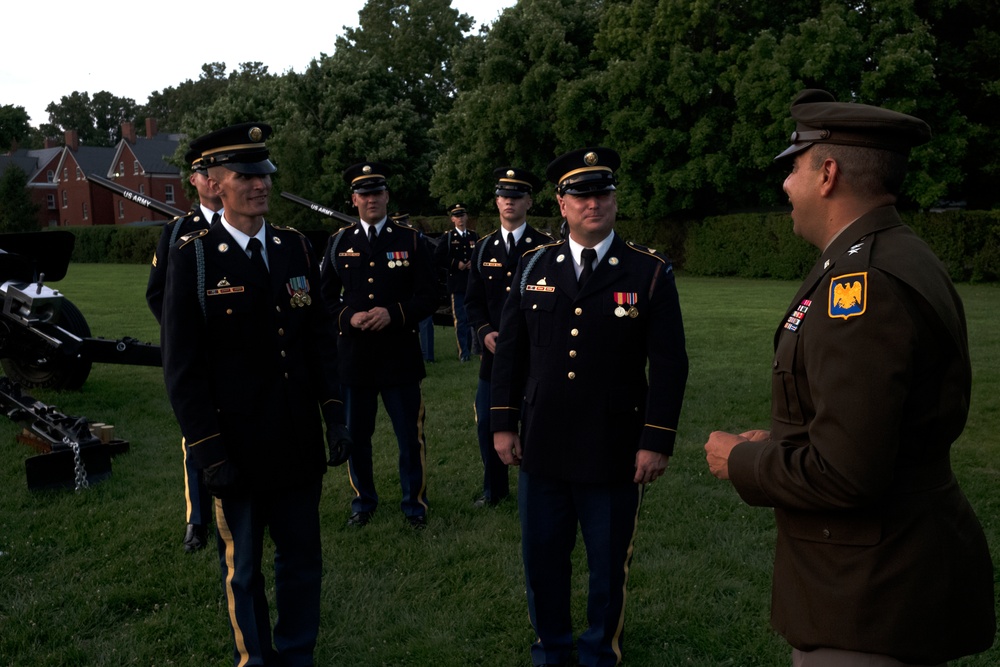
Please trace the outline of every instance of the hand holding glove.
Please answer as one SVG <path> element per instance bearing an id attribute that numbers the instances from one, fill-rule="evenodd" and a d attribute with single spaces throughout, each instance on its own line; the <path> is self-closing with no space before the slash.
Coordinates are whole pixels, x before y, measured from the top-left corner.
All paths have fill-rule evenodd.
<path id="1" fill-rule="evenodd" d="M 326 433 L 329 455 L 327 465 L 331 467 L 336 467 L 341 465 L 349 459 L 353 445 L 353 441 L 350 433 L 345 425 L 337 423 L 328 425 Z"/>
<path id="2" fill-rule="evenodd" d="M 223 460 L 202 470 L 204 485 L 212 495 L 218 498 L 232 497 L 239 490 L 240 484 L 238 471 L 235 465 L 227 460 Z"/>

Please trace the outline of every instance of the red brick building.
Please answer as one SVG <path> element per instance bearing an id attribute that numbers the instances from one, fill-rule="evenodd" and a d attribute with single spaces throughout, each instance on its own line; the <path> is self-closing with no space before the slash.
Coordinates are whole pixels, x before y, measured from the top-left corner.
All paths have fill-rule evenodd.
<path id="1" fill-rule="evenodd" d="M 0 174 L 7 166 L 16 165 L 28 175 L 28 185 L 32 199 L 39 206 L 39 227 L 107 225 L 162 221 L 169 218 L 117 195 L 87 180 L 88 174 L 97 174 L 150 198 L 186 211 L 191 207 L 183 189 L 180 169 L 169 162 L 181 141 L 180 135 L 158 135 L 155 119 L 146 119 L 146 137 L 137 137 L 133 122 L 122 123 L 122 140 L 114 147 L 81 146 L 76 130 L 66 131 L 64 147 L 49 147 L 39 150 L 15 150 L 0 159 Z"/>
<path id="2" fill-rule="evenodd" d="M 32 202 L 37 206 L 39 227 L 55 226 L 58 224 L 59 214 L 55 181 L 55 171 L 62 152 L 61 147 L 51 147 L 38 150 L 15 149 L 6 155 L 0 155 L 0 175 L 9 167 L 19 168 L 28 178 L 28 189 Z"/>

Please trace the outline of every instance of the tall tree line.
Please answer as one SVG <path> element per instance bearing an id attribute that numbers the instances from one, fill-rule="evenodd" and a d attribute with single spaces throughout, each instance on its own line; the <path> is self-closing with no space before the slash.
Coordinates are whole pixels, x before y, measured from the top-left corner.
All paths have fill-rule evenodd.
<path id="1" fill-rule="evenodd" d="M 491 24 L 472 33 L 472 19 L 451 7 L 450 0 L 369 0 L 359 15 L 359 26 L 345 31 L 301 73 L 272 74 L 260 63 L 246 63 L 227 76 L 224 63 L 205 64 L 200 78 L 154 94 L 135 114 L 156 116 L 161 129 L 196 135 L 226 123 L 258 118 L 275 126 L 272 150 L 279 167 L 277 187 L 343 210 L 347 192 L 339 176 L 344 167 L 361 158 L 384 160 L 396 169 L 391 182 L 394 206 L 412 213 L 435 214 L 457 200 L 487 213 L 492 199 L 491 169 L 510 162 L 543 174 L 546 164 L 558 153 L 585 144 L 608 144 L 623 154 L 619 200 L 622 216 L 651 222 L 784 204 L 781 173 L 771 162 L 793 131 L 787 106 L 798 89 L 824 87 L 842 100 L 882 105 L 925 118 L 935 130 L 932 142 L 913 151 L 914 167 L 905 185 L 905 205 L 928 207 L 940 200 L 963 200 L 976 209 L 1000 205 L 1000 190 L 991 186 L 1000 173 L 1000 120 L 994 112 L 1000 92 L 1000 6 L 975 0 L 808 0 L 777 6 L 770 0 L 520 0 Z M 315 214 L 276 200 L 276 213 L 289 223 L 309 227 Z M 554 213 L 551 193 L 536 198 L 539 213 Z M 105 116 L 113 117 L 115 99 L 109 99 Z"/>

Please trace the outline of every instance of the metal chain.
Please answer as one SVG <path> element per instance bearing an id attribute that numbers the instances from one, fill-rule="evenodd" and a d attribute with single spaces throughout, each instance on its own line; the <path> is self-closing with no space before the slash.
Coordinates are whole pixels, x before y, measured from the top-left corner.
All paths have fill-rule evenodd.
<path id="1" fill-rule="evenodd" d="M 67 437 L 63 437 L 63 444 L 69 446 L 72 451 L 74 456 L 75 478 L 75 490 L 78 491 L 89 488 L 89 484 L 86 471 L 81 458 L 80 451 L 80 447 L 79 443 Z"/>

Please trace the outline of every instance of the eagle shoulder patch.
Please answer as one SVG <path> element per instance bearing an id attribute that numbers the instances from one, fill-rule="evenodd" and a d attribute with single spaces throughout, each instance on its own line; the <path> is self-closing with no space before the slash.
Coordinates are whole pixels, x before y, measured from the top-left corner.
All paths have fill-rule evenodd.
<path id="1" fill-rule="evenodd" d="M 867 272 L 861 272 L 832 277 L 830 284 L 828 315 L 832 318 L 841 318 L 846 319 L 864 314 L 866 310 L 867 284 Z"/>

